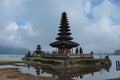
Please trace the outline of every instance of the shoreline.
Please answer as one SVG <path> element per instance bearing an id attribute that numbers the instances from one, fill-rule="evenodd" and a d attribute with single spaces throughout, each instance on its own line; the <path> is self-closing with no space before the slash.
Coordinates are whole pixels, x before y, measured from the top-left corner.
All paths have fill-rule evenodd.
<path id="1" fill-rule="evenodd" d="M 0 80 L 59 80 L 57 78 L 51 77 L 47 77 L 35 76 L 28 73 L 23 73 L 19 71 L 19 68 L 2 68 L 1 70 L 0 68 L 0 73 L 1 77 L 0 75 Z M 6 63 L 2 62 L 2 64 L 1 63 L 0 61 L 0 65 L 9 65 L 14 65 L 14 63 L 20 63 L 22 62 L 17 61 L 18 62 L 13 61 L 15 62 L 10 61 L 12 62 L 7 61 L 9 62 L 4 62 Z M 105 79 L 108 80 L 120 80 L 120 78 L 114 78 L 112 79 Z M 27 62 L 23 62 L 22 63 L 26 63 Z M 15 66 L 16 66 L 16 65 L 15 64 Z"/>
<path id="2" fill-rule="evenodd" d="M 21 73 L 18 68 L 2 68 L 4 69 L 0 69 L 0 80 L 57 80 L 51 77 L 47 77 L 35 76 L 32 75 L 27 73 Z"/>
<path id="3" fill-rule="evenodd" d="M 0 80 L 59 80 L 57 78 L 49 77 L 47 77 L 35 76 L 28 73 L 23 73 L 19 71 L 19 68 L 4 68 L 0 69 Z M 105 79 L 108 80 L 120 80 L 120 78 L 112 78 L 110 79 Z"/>
<path id="4" fill-rule="evenodd" d="M 0 75 L 0 80 L 58 80 L 58 78 L 50 77 L 35 76 L 28 73 L 23 73 L 19 71 L 19 68 L 2 68 L 1 70 L 0 68 L 0 73 L 1 77 Z M 13 65 L 17 66 L 16 64 L 18 63 L 22 64 L 20 63 L 25 63 L 30 64 L 34 66 L 35 65 L 40 65 L 44 67 L 44 68 L 48 66 L 50 68 L 51 67 L 57 69 L 58 69 L 58 67 L 61 69 L 66 69 L 66 68 L 70 69 L 71 69 L 71 65 L 67 66 L 65 67 L 67 68 L 60 67 L 62 66 L 52 66 L 48 64 L 45 64 L 43 65 L 37 62 L 23 61 L 19 60 L 21 61 L 0 61 L 0 65 Z M 101 66 L 99 65 L 95 65 L 99 67 Z M 111 80 L 113 79 L 109 79 L 107 80 Z M 18 65 L 18 67 L 19 66 L 21 65 Z M 79 65 L 74 65 L 77 66 Z M 72 67 L 74 67 L 73 65 Z"/>

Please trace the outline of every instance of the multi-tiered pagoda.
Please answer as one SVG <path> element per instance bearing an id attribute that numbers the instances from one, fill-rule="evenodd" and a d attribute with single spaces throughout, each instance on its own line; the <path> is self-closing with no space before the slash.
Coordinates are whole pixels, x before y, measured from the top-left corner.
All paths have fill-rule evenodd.
<path id="1" fill-rule="evenodd" d="M 73 59 L 73 60 L 76 59 L 93 59 L 93 52 L 89 53 L 83 53 L 83 50 L 80 46 L 80 51 L 78 48 L 79 44 L 73 41 L 72 42 L 73 38 L 71 36 L 72 34 L 70 32 L 70 28 L 67 18 L 67 14 L 64 12 L 63 11 L 60 24 L 58 32 L 59 31 L 58 35 L 57 33 L 58 37 L 57 37 L 55 42 L 50 43 L 50 47 L 51 46 L 57 49 L 57 53 L 55 50 L 55 53 L 49 54 L 50 53 L 46 53 L 42 51 L 41 52 L 41 47 L 39 44 L 36 49 L 37 49 L 33 54 L 33 56 L 28 56 L 24 58 L 26 60 L 30 58 L 28 57 L 38 57 L 50 59 L 66 60 Z M 74 54 L 73 52 L 73 48 L 76 47 L 76 50 Z"/>
<path id="2" fill-rule="evenodd" d="M 70 29 L 68 28 L 70 28 L 69 25 L 67 18 L 67 16 L 65 12 L 62 13 L 62 14 L 60 26 L 59 29 L 60 27 L 59 32 L 57 35 L 59 36 L 55 39 L 58 40 L 54 42 L 49 45 L 56 48 L 58 48 L 58 53 L 60 54 L 64 54 L 71 53 L 71 49 L 74 47 L 80 46 L 79 45 L 79 44 L 75 42 L 71 41 L 72 40 L 74 39 L 71 37 Z"/>

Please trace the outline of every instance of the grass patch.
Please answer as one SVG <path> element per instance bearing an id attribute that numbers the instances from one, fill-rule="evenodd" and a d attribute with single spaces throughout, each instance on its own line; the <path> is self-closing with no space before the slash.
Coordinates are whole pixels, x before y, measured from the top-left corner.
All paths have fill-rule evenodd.
<path id="1" fill-rule="evenodd" d="M 0 62 L 23 62 L 25 61 L 19 60 L 0 60 Z"/>
<path id="2" fill-rule="evenodd" d="M 43 64 L 51 64 L 55 65 L 56 64 L 57 65 L 62 63 L 62 60 L 57 60 L 51 59 L 39 58 L 33 58 L 33 61 L 40 62 Z"/>
<path id="3" fill-rule="evenodd" d="M 75 60 L 69 60 L 69 64 L 75 64 L 88 65 L 94 65 L 99 62 L 101 61 L 98 59 L 77 59 Z M 61 64 L 66 62 L 63 60 L 57 60 L 53 59 L 39 58 L 33 58 L 33 61 L 40 62 L 43 64 L 54 64 L 52 65 L 56 64 L 55 65 Z"/>
<path id="4" fill-rule="evenodd" d="M 3 65 L 1 64 L 6 64 L 19 63 L 25 63 L 27 61 L 17 60 L 0 60 L 0 64 Z"/>
<path id="5" fill-rule="evenodd" d="M 76 64 L 88 65 L 92 65 L 95 64 L 99 62 L 99 59 L 79 59 L 78 60 L 74 60 L 72 61 Z"/>

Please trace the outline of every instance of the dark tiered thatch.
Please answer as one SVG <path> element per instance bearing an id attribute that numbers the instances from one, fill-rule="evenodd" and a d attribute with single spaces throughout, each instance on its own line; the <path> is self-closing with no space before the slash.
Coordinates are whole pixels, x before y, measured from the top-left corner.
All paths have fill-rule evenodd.
<path id="1" fill-rule="evenodd" d="M 52 47 L 67 47 L 65 48 L 69 47 L 67 48 L 77 47 L 79 44 L 72 41 L 56 41 L 50 44 Z"/>
<path id="2" fill-rule="evenodd" d="M 67 17 L 65 12 L 62 13 L 62 14 L 60 26 L 59 29 L 60 27 L 59 32 L 57 35 L 59 36 L 55 39 L 58 40 L 50 44 L 52 47 L 57 47 L 58 48 L 62 47 L 67 48 L 71 48 L 79 46 L 79 44 L 72 41 L 70 40 L 74 39 L 69 35 L 71 35 L 70 30 L 68 24 L 69 26 L 68 22 Z"/>

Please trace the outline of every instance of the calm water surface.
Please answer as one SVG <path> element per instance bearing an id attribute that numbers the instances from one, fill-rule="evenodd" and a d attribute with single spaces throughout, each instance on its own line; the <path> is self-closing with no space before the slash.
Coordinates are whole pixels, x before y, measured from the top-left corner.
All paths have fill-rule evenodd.
<path id="1" fill-rule="evenodd" d="M 116 55 L 111 55 L 109 56 L 112 61 L 112 65 L 110 69 L 109 70 L 101 69 L 98 71 L 97 71 L 90 73 L 83 74 L 82 76 L 79 76 L 71 78 L 71 79 L 76 80 L 105 80 L 111 78 L 115 78 L 120 77 L 120 70 L 116 70 L 116 65 L 115 61 L 120 61 L 120 56 Z M 57 73 L 56 75 L 54 74 L 50 74 L 49 71 L 45 71 L 40 68 L 29 66 L 20 66 L 6 65 L 0 65 L 0 68 L 11 68 L 9 67 L 14 68 L 16 68 L 14 67 L 19 68 L 19 72 L 20 71 L 23 73 L 29 73 L 35 76 L 51 77 L 57 77 Z M 0 60 L 21 60 L 21 58 L 25 55 L 0 55 Z M 100 56 L 96 56 L 94 57 L 98 57 Z"/>
<path id="2" fill-rule="evenodd" d="M 103 69 L 102 69 L 99 71 L 94 73 L 94 75 L 89 74 L 85 75 L 84 75 L 82 79 L 78 78 L 74 78 L 74 79 L 79 80 L 105 80 L 111 78 L 116 78 L 120 77 L 120 70 L 116 70 L 116 61 L 120 61 L 120 54 L 119 56 L 117 55 L 111 55 L 109 56 L 112 62 L 112 65 L 109 71 L 107 71 Z M 98 57 L 97 55 L 96 57 Z"/>

